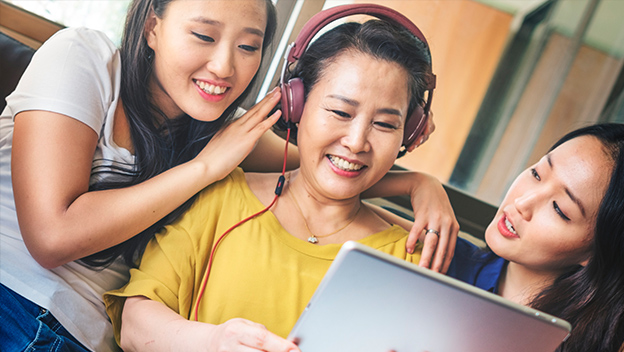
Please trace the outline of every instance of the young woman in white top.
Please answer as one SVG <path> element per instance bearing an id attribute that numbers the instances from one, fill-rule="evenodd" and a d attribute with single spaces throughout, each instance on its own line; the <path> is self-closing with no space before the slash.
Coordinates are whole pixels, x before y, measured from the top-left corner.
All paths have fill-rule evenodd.
<path id="1" fill-rule="evenodd" d="M 0 311 L 0 350 L 52 347 L 56 350 L 116 350 L 101 296 L 103 292 L 124 285 L 129 267 L 155 232 L 187 209 L 201 189 L 226 176 L 239 164 L 251 171 L 277 170 L 281 166 L 283 141 L 267 132 L 281 114 L 277 112 L 268 116 L 281 97 L 276 89 L 236 121 L 229 123 L 248 92 L 276 28 L 275 8 L 270 0 L 238 1 L 200 1 L 136 0 L 131 4 L 120 50 L 101 33 L 87 29 L 67 29 L 56 34 L 38 50 L 14 93 L 7 98 L 7 105 L 0 118 L 1 209 L 0 214 Z M 369 195 L 411 194 L 414 204 L 429 204 L 417 209 L 415 226 L 408 247 L 412 250 L 424 227 L 437 229 L 441 238 L 429 233 L 422 263 L 442 271 L 449 265 L 458 226 L 441 186 L 425 174 L 389 174 Z"/>

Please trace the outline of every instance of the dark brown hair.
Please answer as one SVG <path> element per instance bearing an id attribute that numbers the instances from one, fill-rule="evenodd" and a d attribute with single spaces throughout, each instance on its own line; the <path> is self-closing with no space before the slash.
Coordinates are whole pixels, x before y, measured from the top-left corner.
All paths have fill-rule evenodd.
<path id="1" fill-rule="evenodd" d="M 613 170 L 596 170 L 596 172 L 610 172 L 611 176 L 609 185 L 599 207 L 594 230 L 593 253 L 587 265 L 574 267 L 556 279 L 552 285 L 544 290 L 532 301 L 531 306 L 569 321 L 573 327 L 570 337 L 557 350 L 562 352 L 611 351 L 618 351 L 624 342 L 624 124 L 610 123 L 593 125 L 573 131 L 561 138 L 550 150 L 570 140 L 583 136 L 591 136 L 598 139 L 603 144 L 605 151 L 613 160 Z"/>

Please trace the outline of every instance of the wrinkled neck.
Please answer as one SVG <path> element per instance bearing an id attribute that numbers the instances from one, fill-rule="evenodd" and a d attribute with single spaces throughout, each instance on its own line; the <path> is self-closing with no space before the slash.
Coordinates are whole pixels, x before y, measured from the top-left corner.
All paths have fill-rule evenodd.
<path id="1" fill-rule="evenodd" d="M 348 199 L 336 199 L 324 194 L 314 186 L 314 184 L 305 179 L 305 175 L 297 170 L 295 170 L 287 174 L 286 179 L 287 179 L 285 192 L 287 197 L 294 197 L 293 200 L 297 202 L 301 211 L 308 222 L 310 226 L 321 227 L 316 222 L 329 222 L 333 224 L 335 229 L 335 224 L 340 223 L 353 218 L 361 205 L 360 199 L 359 195 Z M 329 224 L 328 228 L 333 226 Z"/>

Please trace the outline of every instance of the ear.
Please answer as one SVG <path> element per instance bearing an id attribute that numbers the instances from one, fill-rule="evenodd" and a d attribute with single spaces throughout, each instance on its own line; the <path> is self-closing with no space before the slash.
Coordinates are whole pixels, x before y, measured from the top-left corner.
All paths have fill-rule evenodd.
<path id="1" fill-rule="evenodd" d="M 584 267 L 586 267 L 588 263 L 592 256 L 592 253 L 589 249 L 588 251 L 581 259 L 580 257 L 581 261 L 578 264 Z"/>
<path id="2" fill-rule="evenodd" d="M 588 264 L 591 258 L 595 255 L 595 251 L 591 245 L 589 244 L 594 241 L 593 240 L 595 233 L 593 232 L 586 238 L 588 239 L 588 243 L 584 254 L 581 258 L 578 258 L 581 260 L 578 264 L 584 267 L 586 267 Z"/>
<path id="3" fill-rule="evenodd" d="M 153 50 L 156 44 L 156 38 L 155 29 L 158 23 L 158 19 L 157 17 L 152 9 L 146 19 L 145 23 L 144 32 L 144 36 L 149 47 Z"/>
<path id="4" fill-rule="evenodd" d="M 409 147 L 408 145 L 408 152 L 410 152 L 424 143 L 428 140 L 431 134 L 435 131 L 436 127 L 435 123 L 433 119 L 433 111 L 429 110 L 429 111 L 426 118 L 427 118 L 427 124 L 421 136 L 414 141 Z"/>

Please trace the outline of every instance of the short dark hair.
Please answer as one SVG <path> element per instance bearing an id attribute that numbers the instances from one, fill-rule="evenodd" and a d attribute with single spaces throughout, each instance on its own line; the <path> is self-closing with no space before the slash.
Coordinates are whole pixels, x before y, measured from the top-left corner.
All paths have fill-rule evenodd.
<path id="1" fill-rule="evenodd" d="M 390 22 L 379 20 L 370 20 L 364 23 L 348 22 L 340 25 L 326 32 L 313 42 L 302 55 L 291 72 L 286 75 L 286 80 L 296 77 L 300 78 L 303 82 L 306 98 L 331 62 L 340 55 L 349 51 L 367 54 L 375 58 L 391 62 L 397 63 L 406 70 L 409 76 L 408 83 L 410 100 L 407 116 L 410 116 L 416 107 L 424 104 L 424 96 L 427 89 L 427 83 L 433 79 L 431 72 L 431 55 L 428 46 L 405 28 Z M 286 125 L 281 120 L 277 127 L 285 130 Z M 296 128 L 293 128 L 293 138 L 296 138 Z"/>

